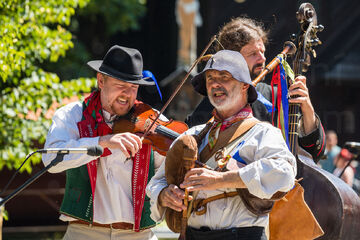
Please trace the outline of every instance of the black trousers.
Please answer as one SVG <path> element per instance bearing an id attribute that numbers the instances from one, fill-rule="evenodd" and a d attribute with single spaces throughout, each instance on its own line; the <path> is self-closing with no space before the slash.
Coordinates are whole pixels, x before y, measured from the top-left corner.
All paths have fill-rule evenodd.
<path id="1" fill-rule="evenodd" d="M 262 227 L 247 227 L 235 228 L 219 230 L 211 230 L 207 227 L 201 227 L 200 229 L 196 229 L 191 227 L 187 227 L 186 232 L 186 240 L 243 240 L 266 240 L 265 229 Z"/>

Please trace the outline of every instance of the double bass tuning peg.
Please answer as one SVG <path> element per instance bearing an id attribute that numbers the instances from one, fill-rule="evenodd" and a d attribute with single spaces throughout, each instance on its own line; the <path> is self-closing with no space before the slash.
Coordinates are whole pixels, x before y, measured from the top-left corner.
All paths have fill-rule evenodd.
<path id="1" fill-rule="evenodd" d="M 316 31 L 321 32 L 324 30 L 324 26 L 320 24 L 314 27 L 316 30 Z"/>
<path id="2" fill-rule="evenodd" d="M 322 44 L 322 42 L 317 38 L 309 40 L 309 42 L 308 42 L 310 46 L 316 46 Z"/>
<path id="3" fill-rule="evenodd" d="M 292 33 L 290 36 L 290 40 L 294 42 L 295 41 L 297 37 L 296 34 Z"/>
<path id="4" fill-rule="evenodd" d="M 311 52 L 314 58 L 318 57 L 317 56 L 316 52 L 313 48 L 311 51 Z"/>

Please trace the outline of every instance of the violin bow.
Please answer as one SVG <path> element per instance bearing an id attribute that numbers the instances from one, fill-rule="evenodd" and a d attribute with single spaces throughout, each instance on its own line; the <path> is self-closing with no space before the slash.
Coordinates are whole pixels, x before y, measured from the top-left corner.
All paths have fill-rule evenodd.
<path id="1" fill-rule="evenodd" d="M 201 59 L 207 51 L 211 45 L 215 40 L 216 39 L 216 35 L 214 35 L 209 42 L 200 55 L 192 65 L 191 67 L 183 79 L 172 94 L 155 118 L 149 127 L 145 130 L 144 135 L 140 138 L 143 140 L 148 134 L 150 130 L 154 125 L 160 116 L 162 114 L 179 91 L 188 78 L 190 74 L 195 67 L 201 60 Z"/>

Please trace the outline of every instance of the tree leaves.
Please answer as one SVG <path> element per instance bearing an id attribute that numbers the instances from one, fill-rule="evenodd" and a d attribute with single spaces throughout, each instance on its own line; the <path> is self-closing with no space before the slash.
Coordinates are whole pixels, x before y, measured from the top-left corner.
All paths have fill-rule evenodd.
<path id="1" fill-rule="evenodd" d="M 0 20 L 1 24 L 0 31 L 0 105 L 2 109 L 0 113 L 0 170 L 5 166 L 11 169 L 19 167 L 27 154 L 42 146 L 51 123 L 51 115 L 48 114 L 50 106 L 57 102 L 60 107 L 64 98 L 75 96 L 81 97 L 83 92 L 90 92 L 92 87 L 96 85 L 95 79 L 79 79 L 61 82 L 58 76 L 42 69 L 39 64 L 45 61 L 56 62 L 60 57 L 65 56 L 66 51 L 73 47 L 72 35 L 66 28 L 70 23 L 71 17 L 75 12 L 75 8 L 85 6 L 90 0 L 9 0 L 0 2 Z M 26 165 L 24 169 L 30 172 L 32 164 L 40 163 L 41 155 L 34 155 Z"/>
<path id="2" fill-rule="evenodd" d="M 89 54 L 81 43 L 77 42 L 77 48 L 71 53 L 79 59 L 70 58 L 59 66 L 55 64 L 60 58 L 65 57 L 67 52 L 74 47 L 74 37 L 68 29 L 76 30 L 77 22 L 70 24 L 75 11 L 80 12 L 82 17 L 92 18 L 95 23 L 98 16 L 104 19 L 107 26 L 106 31 L 109 35 L 119 31 L 138 28 L 138 19 L 145 14 L 145 0 L 45 0 L 1 0 L 0 5 L 0 107 L 0 170 L 5 166 L 10 169 L 18 168 L 28 154 L 39 148 L 44 144 L 46 135 L 51 123 L 51 117 L 55 110 L 75 97 L 82 98 L 82 93 L 89 93 L 96 84 L 96 79 L 83 78 L 64 81 L 60 80 L 57 74 L 44 70 L 46 65 L 48 70 L 50 61 L 53 65 L 49 69 L 64 71 L 79 71 L 80 65 L 77 61 L 89 58 Z M 31 172 L 31 165 L 40 163 L 41 159 L 40 155 L 35 154 L 22 169 Z"/>

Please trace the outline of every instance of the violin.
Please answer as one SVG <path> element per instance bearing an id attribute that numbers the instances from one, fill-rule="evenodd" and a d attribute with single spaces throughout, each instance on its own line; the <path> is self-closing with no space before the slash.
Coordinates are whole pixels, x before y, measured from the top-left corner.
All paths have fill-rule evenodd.
<path id="1" fill-rule="evenodd" d="M 151 106 L 139 101 L 136 101 L 131 111 L 126 115 L 122 117 L 115 120 L 113 128 L 113 133 L 130 132 L 136 134 L 143 134 L 148 131 L 142 142 L 145 144 L 149 144 L 152 145 L 155 151 L 164 156 L 168 150 L 174 139 L 176 139 L 179 135 L 187 130 L 188 126 L 184 122 L 172 120 L 167 121 L 163 121 L 158 118 L 158 112 L 154 110 Z M 154 125 L 152 123 L 155 121 Z M 147 128 L 151 127 L 151 129 Z"/>

